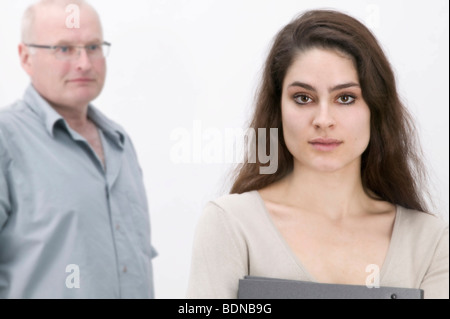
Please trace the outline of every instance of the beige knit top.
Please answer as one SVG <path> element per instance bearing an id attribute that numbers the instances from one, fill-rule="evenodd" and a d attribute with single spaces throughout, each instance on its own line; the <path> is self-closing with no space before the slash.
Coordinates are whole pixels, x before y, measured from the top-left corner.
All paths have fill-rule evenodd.
<path id="1" fill-rule="evenodd" d="M 262 199 L 256 190 L 242 194 L 226 195 L 207 204 L 197 226 L 194 239 L 187 298 L 215 298 L 232 299 L 237 297 L 239 279 L 247 275 L 308 281 L 315 281 L 313 277 L 307 272 L 273 223 Z M 390 244 L 384 263 L 380 269 L 379 278 L 380 286 L 424 289 L 424 298 L 449 298 L 449 232 L 448 223 L 435 216 L 397 206 L 396 215 Z"/>

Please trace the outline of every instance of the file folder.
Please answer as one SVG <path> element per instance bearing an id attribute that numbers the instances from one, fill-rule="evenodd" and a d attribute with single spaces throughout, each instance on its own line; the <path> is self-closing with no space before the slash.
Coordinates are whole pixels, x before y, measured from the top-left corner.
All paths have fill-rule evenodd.
<path id="1" fill-rule="evenodd" d="M 423 289 L 391 287 L 370 287 L 363 285 L 328 284 L 302 281 L 281 279 L 250 276 L 247 276 L 239 280 L 238 299 L 424 299 L 424 293 Z"/>

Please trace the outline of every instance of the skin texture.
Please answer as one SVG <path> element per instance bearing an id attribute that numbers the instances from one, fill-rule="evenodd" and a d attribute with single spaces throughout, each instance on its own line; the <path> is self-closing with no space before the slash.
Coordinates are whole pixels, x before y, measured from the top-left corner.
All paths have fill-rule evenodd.
<path id="1" fill-rule="evenodd" d="M 352 61 L 331 52 L 317 49 L 312 49 L 301 55 L 294 63 L 288 71 L 284 83 L 284 88 L 282 98 L 282 113 L 283 131 L 288 149 L 295 159 L 295 164 L 299 169 L 306 168 L 317 171 L 330 172 L 346 169 L 359 169 L 360 163 L 360 156 L 367 147 L 370 137 L 370 110 L 362 97 L 357 74 Z M 332 151 L 320 151 L 311 142 L 318 138 L 324 138 L 336 140 L 342 143 Z M 344 89 L 330 90 L 342 84 L 356 85 Z M 319 72 L 323 68 L 328 72 Z M 303 84 L 312 87 L 306 89 Z"/>
<path id="2" fill-rule="evenodd" d="M 282 113 L 283 131 L 286 144 L 294 159 L 294 171 L 283 179 L 259 191 L 274 222 L 286 242 L 312 277 L 319 282 L 357 284 L 365 285 L 368 274 L 365 269 L 370 265 L 376 265 L 381 270 L 389 246 L 395 215 L 395 206 L 388 203 L 371 199 L 363 190 L 360 173 L 361 156 L 370 141 L 370 110 L 363 98 L 356 69 L 352 59 L 339 52 L 314 48 L 299 54 L 289 69 L 284 80 L 282 96 Z"/>

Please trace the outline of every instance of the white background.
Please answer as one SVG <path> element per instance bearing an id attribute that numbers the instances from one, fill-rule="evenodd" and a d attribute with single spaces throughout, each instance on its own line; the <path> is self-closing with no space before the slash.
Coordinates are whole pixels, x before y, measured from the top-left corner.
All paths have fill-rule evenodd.
<path id="1" fill-rule="evenodd" d="M 435 203 L 435 211 L 448 220 L 449 210 L 449 22 L 448 0 L 412 1 L 379 1 L 233 0 L 222 1 L 204 0 L 135 0 L 123 1 L 91 0 L 101 16 L 106 40 L 113 44 L 108 63 L 108 75 L 104 91 L 94 104 L 124 127 L 132 138 L 143 170 L 150 206 L 153 243 L 160 254 L 154 261 L 156 298 L 184 298 L 190 266 L 191 245 L 196 222 L 206 202 L 228 191 L 227 175 L 233 166 L 228 163 L 175 163 L 171 153 L 177 141 L 170 136 L 181 129 L 191 135 L 192 143 L 203 147 L 220 142 L 220 133 L 212 140 L 207 128 L 213 128 L 219 133 L 231 128 L 244 128 L 251 112 L 254 95 L 270 43 L 276 33 L 295 16 L 306 9 L 319 8 L 335 8 L 350 14 L 366 23 L 375 34 L 385 51 L 395 71 L 401 97 L 415 117 L 431 177 L 431 190 Z M 22 97 L 29 80 L 20 66 L 17 51 L 20 35 L 20 19 L 24 10 L 32 1 L 2 0 L 0 6 L 0 107 L 5 106 Z M 195 133 L 201 128 L 201 134 Z"/>

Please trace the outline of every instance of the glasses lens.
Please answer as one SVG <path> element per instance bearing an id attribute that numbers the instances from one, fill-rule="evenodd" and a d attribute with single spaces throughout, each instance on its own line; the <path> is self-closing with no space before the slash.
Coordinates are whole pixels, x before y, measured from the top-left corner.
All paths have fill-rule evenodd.
<path id="1" fill-rule="evenodd" d="M 108 56 L 110 52 L 110 44 L 104 44 L 106 43 L 102 44 L 102 49 L 103 57 L 108 57 Z"/>
<path id="2" fill-rule="evenodd" d="M 104 58 L 109 55 L 110 47 L 110 43 L 103 43 L 99 44 L 88 45 L 84 47 L 78 46 L 59 46 L 54 48 L 54 53 L 56 58 L 62 60 L 71 60 L 79 58 L 80 51 L 84 49 L 89 58 L 93 59 Z"/>
<path id="3" fill-rule="evenodd" d="M 59 46 L 54 49 L 55 56 L 59 59 L 63 60 L 67 60 L 72 58 L 72 57 L 76 55 L 76 53 L 77 49 L 75 47 L 71 46 Z"/>

